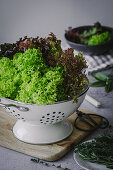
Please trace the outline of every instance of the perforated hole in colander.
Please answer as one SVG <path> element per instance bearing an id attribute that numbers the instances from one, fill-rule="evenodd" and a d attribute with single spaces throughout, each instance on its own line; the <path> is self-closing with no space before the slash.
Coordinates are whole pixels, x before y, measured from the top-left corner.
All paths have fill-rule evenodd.
<path id="1" fill-rule="evenodd" d="M 48 113 L 46 114 L 41 117 L 40 122 L 42 124 L 49 124 L 54 123 L 60 121 L 62 121 L 64 119 L 65 115 L 65 113 L 60 111 L 58 112 L 52 111 L 54 112 Z"/>

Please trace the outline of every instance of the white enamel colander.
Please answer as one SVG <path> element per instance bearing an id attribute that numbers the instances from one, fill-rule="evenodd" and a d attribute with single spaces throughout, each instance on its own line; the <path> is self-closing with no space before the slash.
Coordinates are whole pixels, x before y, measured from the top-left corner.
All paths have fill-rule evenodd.
<path id="1" fill-rule="evenodd" d="M 76 111 L 84 100 L 86 93 L 88 89 L 88 85 L 82 94 L 81 93 L 78 97 L 78 102 L 74 104 L 73 100 L 58 102 L 48 105 L 42 105 L 38 106 L 34 104 L 26 104 L 8 99 L 4 98 L 0 98 L 0 105 L 4 107 L 9 114 L 13 116 L 17 119 L 17 121 L 13 128 L 13 132 L 16 137 L 20 140 L 28 143 L 37 144 L 45 144 L 54 143 L 62 140 L 66 138 L 71 134 L 73 129 L 71 124 L 66 118 Z"/>

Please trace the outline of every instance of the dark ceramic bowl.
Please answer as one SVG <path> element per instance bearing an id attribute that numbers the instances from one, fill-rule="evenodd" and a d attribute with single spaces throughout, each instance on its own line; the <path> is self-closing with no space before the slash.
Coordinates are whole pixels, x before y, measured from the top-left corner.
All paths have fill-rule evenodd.
<path id="1" fill-rule="evenodd" d="M 92 55 L 100 55 L 108 51 L 112 48 L 113 48 L 113 28 L 103 26 L 103 28 L 104 30 L 109 32 L 110 33 L 111 39 L 110 41 L 104 44 L 96 45 L 86 45 L 73 42 L 69 41 L 68 38 L 67 33 L 65 33 L 65 38 L 67 42 L 70 46 L 70 47 L 75 49 L 77 51 L 81 51 L 85 54 Z M 81 33 L 85 30 L 89 30 L 92 26 L 80 26 L 82 27 L 73 28 L 72 30 L 76 32 Z"/>

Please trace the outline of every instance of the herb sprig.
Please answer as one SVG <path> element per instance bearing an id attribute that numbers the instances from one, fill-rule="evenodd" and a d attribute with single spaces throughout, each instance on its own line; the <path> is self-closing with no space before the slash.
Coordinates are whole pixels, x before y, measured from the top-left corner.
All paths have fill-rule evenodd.
<path id="1" fill-rule="evenodd" d="M 107 135 L 103 134 L 105 135 L 101 135 L 94 139 L 94 140 L 82 143 L 83 144 L 78 144 L 76 147 L 75 145 L 74 152 L 79 154 L 79 156 L 83 158 L 85 160 L 87 160 L 93 163 L 98 163 L 106 165 L 107 168 L 109 168 L 113 169 L 113 149 L 112 151 L 113 145 L 113 136 Z"/>
<path id="2" fill-rule="evenodd" d="M 99 72 L 95 74 L 94 73 L 90 74 L 98 81 L 96 81 L 92 83 L 90 83 L 90 86 L 93 87 L 105 87 L 105 91 L 108 93 L 109 92 L 113 89 L 113 69 L 110 74 L 106 75 L 102 74 L 104 73 Z"/>
<path id="3" fill-rule="evenodd" d="M 41 160 L 39 158 L 35 159 L 36 158 L 31 158 L 31 161 L 37 163 L 42 164 L 48 167 L 52 167 L 55 166 L 53 167 L 58 168 L 64 170 L 71 170 L 68 168 L 64 168 L 60 165 L 51 164 Z"/>

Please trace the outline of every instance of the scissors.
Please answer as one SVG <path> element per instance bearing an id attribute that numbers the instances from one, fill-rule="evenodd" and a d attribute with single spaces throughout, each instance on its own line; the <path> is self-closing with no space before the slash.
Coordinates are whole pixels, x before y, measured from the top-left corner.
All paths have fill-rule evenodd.
<path id="1" fill-rule="evenodd" d="M 100 115 L 88 113 L 87 114 L 81 111 L 77 110 L 76 112 L 77 116 L 74 122 L 74 127 L 82 131 L 89 132 L 94 130 L 98 128 L 105 129 L 107 126 L 108 128 L 109 122 L 105 117 L 104 117 Z M 86 126 L 90 128 L 86 129 L 85 129 L 81 127 L 80 128 L 77 122 L 78 120 L 82 122 L 86 125 L 88 125 Z M 94 119 L 93 117 L 98 118 L 102 119 L 101 120 L 101 123 L 97 123 Z"/>

